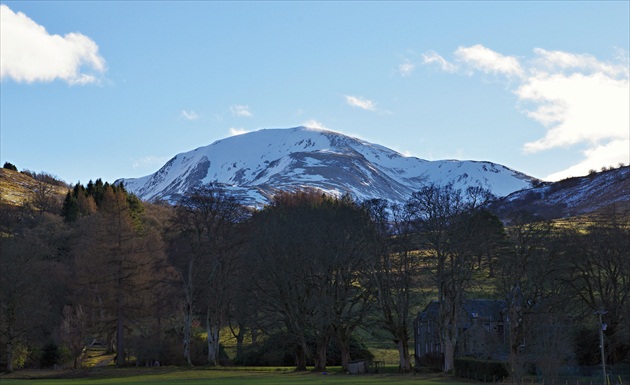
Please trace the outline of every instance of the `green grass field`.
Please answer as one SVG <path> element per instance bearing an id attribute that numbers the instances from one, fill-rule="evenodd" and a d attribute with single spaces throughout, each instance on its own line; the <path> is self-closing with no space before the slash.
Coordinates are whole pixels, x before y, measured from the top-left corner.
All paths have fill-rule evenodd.
<path id="1" fill-rule="evenodd" d="M 390 373 L 351 375 L 332 371 L 327 374 L 306 372 L 302 373 L 293 372 L 290 368 L 239 368 L 217 369 L 145 368 L 125 368 L 121 369 L 105 368 L 86 371 L 27 371 L 17 372 L 11 375 L 0 375 L 0 385 L 22 385 L 26 384 L 47 385 L 99 385 L 112 384 L 121 385 L 144 384 L 188 385 L 201 384 L 224 385 L 290 385 L 294 384 L 303 385 L 369 385 L 386 384 L 445 385 L 463 385 L 467 382 L 457 381 L 448 376 L 439 374 L 398 374 Z"/>

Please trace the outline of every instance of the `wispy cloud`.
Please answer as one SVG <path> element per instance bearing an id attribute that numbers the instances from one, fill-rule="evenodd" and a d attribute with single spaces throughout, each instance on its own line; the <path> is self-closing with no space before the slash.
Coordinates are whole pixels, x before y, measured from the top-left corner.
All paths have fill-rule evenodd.
<path id="1" fill-rule="evenodd" d="M 234 116 L 249 117 L 253 116 L 252 115 L 249 106 L 245 105 L 234 105 L 229 108 Z"/>
<path id="2" fill-rule="evenodd" d="M 454 52 L 455 64 L 449 62 L 437 53 L 431 52 L 425 55 L 425 64 L 438 64 L 443 71 L 473 73 L 477 71 L 487 74 L 507 77 L 510 81 L 510 90 L 519 98 L 519 106 L 525 114 L 545 127 L 547 131 L 542 138 L 523 144 L 523 151 L 531 153 L 567 146 L 586 145 L 582 160 L 570 168 L 550 174 L 546 179 L 557 180 L 565 177 L 588 174 L 588 170 L 628 162 L 630 155 L 630 68 L 626 54 L 612 62 L 604 62 L 588 54 L 576 54 L 560 51 L 550 51 L 540 48 L 534 48 L 532 58 L 524 59 L 503 55 L 480 45 L 461 47 Z"/>
<path id="3" fill-rule="evenodd" d="M 151 155 L 145 157 L 137 159 L 132 159 L 132 167 L 135 171 L 135 169 L 142 169 L 149 168 L 153 166 L 158 166 L 163 164 L 168 160 L 165 158 L 159 157 Z"/>
<path id="4" fill-rule="evenodd" d="M 360 97 L 358 97 L 347 95 L 346 94 L 345 99 L 347 104 L 351 106 L 360 108 L 366 110 L 371 111 L 375 111 L 376 107 L 376 105 L 373 101 Z"/>
<path id="5" fill-rule="evenodd" d="M 405 59 L 403 63 L 401 63 L 398 67 L 398 73 L 400 73 L 402 77 L 409 76 L 413 72 L 416 67 L 416 66 L 413 62 L 408 59 Z"/>
<path id="6" fill-rule="evenodd" d="M 72 85 L 94 83 L 99 81 L 98 75 L 106 71 L 105 61 L 99 54 L 97 44 L 90 38 L 80 33 L 69 33 L 64 36 L 49 34 L 44 27 L 38 24 L 23 13 L 15 13 L 7 5 L 1 4 L 0 9 L 0 44 L 2 51 L 0 58 L 0 79 L 10 78 L 18 82 L 49 82 L 60 79 Z"/>
<path id="7" fill-rule="evenodd" d="M 329 130 L 324 124 L 316 120 L 312 119 L 309 120 L 304 122 L 301 125 L 305 127 L 318 129 Z"/>
<path id="8" fill-rule="evenodd" d="M 181 115 L 184 119 L 194 121 L 192 120 L 197 120 L 199 119 L 199 115 L 196 112 L 192 111 L 182 110 L 181 113 Z"/>
<path id="9" fill-rule="evenodd" d="M 244 134 L 249 132 L 251 132 L 243 128 L 229 128 L 229 132 L 231 136 L 234 136 Z"/>
<path id="10" fill-rule="evenodd" d="M 550 51 L 540 48 L 536 48 L 532 51 L 537 55 L 532 61 L 532 67 L 541 68 L 548 72 L 558 72 L 576 70 L 580 70 L 592 73 L 602 73 L 612 77 L 627 75 L 628 67 L 622 63 L 627 63 L 628 59 L 627 56 L 621 55 L 618 59 L 618 63 L 608 63 L 600 61 L 592 55 L 584 54 L 576 54 L 560 51 Z"/>
<path id="11" fill-rule="evenodd" d="M 487 48 L 481 45 L 476 45 L 471 47 L 459 47 L 454 54 L 457 60 L 475 69 L 486 73 L 499 74 L 510 76 L 522 76 L 524 72 L 517 57 L 503 55 Z"/>
<path id="12" fill-rule="evenodd" d="M 423 60 L 423 64 L 437 64 L 441 70 L 447 72 L 452 73 L 457 71 L 457 66 L 449 62 L 440 55 L 434 51 L 430 51 L 422 54 Z"/>

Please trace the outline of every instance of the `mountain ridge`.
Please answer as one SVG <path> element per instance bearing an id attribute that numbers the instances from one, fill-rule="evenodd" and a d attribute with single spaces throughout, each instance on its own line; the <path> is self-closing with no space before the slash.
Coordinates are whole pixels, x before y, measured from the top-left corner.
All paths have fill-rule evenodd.
<path id="1" fill-rule="evenodd" d="M 490 204 L 489 209 L 506 221 L 513 212 L 527 212 L 539 218 L 546 219 L 552 219 L 601 214 L 613 214 L 630 215 L 630 166 L 622 166 L 598 172 L 593 172 L 586 176 L 568 178 L 555 182 L 542 182 L 533 187 L 517 191 L 507 196 L 497 199 Z"/>
<path id="2" fill-rule="evenodd" d="M 113 183 L 123 183 L 127 189 L 145 200 L 160 200 L 175 201 L 189 189 L 205 184 L 216 183 L 223 185 L 246 204 L 257 206 L 267 204 L 276 192 L 284 190 L 290 191 L 308 187 L 319 189 L 334 195 L 348 193 L 358 199 L 381 198 L 400 203 L 406 201 L 413 192 L 426 183 L 446 184 L 453 183 L 456 187 L 481 186 L 490 189 L 496 196 L 504 196 L 521 189 L 530 187 L 536 179 L 493 162 L 448 160 L 430 161 L 413 157 L 406 157 L 391 149 L 332 131 L 301 126 L 287 129 L 265 129 L 218 140 L 209 145 L 176 155 L 155 173 L 139 178 L 119 179 Z"/>

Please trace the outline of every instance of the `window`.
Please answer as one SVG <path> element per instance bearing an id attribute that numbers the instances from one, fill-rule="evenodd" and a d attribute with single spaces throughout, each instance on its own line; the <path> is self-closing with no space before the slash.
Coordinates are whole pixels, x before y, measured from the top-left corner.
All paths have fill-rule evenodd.
<path id="1" fill-rule="evenodd" d="M 501 341 L 504 342 L 505 342 L 505 334 L 504 325 L 502 324 L 498 324 L 496 328 L 498 334 Z"/>

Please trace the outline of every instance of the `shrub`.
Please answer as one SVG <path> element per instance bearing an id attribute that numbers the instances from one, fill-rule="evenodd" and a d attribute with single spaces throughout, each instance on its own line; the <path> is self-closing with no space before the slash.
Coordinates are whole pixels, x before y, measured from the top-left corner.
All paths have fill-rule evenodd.
<path id="1" fill-rule="evenodd" d="M 61 352 L 58 346 L 54 343 L 49 343 L 43 347 L 40 359 L 40 366 L 43 368 L 49 368 L 54 366 L 60 363 L 61 357 Z"/>
<path id="2" fill-rule="evenodd" d="M 250 346 L 244 347 L 242 356 L 237 358 L 235 363 L 248 366 L 290 366 L 295 364 L 295 359 L 294 355 L 296 344 L 292 343 L 292 339 L 288 333 L 278 332 L 267 337 L 259 344 L 255 346 Z"/>
<path id="3" fill-rule="evenodd" d="M 456 358 L 454 363 L 455 365 L 455 372 L 456 376 L 485 382 L 496 381 L 508 376 L 507 364 L 505 362 L 495 361 L 481 360 L 469 358 Z"/>
<path id="4" fill-rule="evenodd" d="M 56 176 L 43 171 L 39 173 L 26 169 L 21 172 L 21 173 L 30 177 L 38 181 L 42 182 L 56 186 L 66 187 L 70 187 L 68 184 Z"/>
<path id="5" fill-rule="evenodd" d="M 5 162 L 3 167 L 4 169 L 8 169 L 14 171 L 18 171 L 16 166 L 9 162 Z"/>
<path id="6" fill-rule="evenodd" d="M 235 363 L 240 365 L 253 366 L 290 366 L 295 365 L 295 354 L 296 344 L 291 336 L 285 332 L 278 332 L 269 336 L 256 346 L 249 346 L 244 348 L 242 357 L 238 357 Z M 363 342 L 353 337 L 350 342 L 350 355 L 351 359 L 365 359 L 370 360 L 374 357 Z M 341 353 L 334 337 L 329 344 L 327 351 L 327 365 L 337 366 L 341 365 Z M 314 354 L 315 344 L 311 344 L 312 353 Z M 311 366 L 314 362 L 308 362 Z"/>
<path id="7" fill-rule="evenodd" d="M 353 360 L 366 360 L 371 361 L 374 357 L 374 356 L 363 342 L 363 341 L 353 337 L 350 342 L 350 358 Z M 341 351 L 335 338 L 332 340 L 327 350 L 327 365 L 335 366 L 339 366 L 342 364 L 341 359 Z"/>
<path id="8" fill-rule="evenodd" d="M 419 358 L 419 364 L 422 366 L 427 367 L 431 369 L 436 371 L 440 371 L 443 369 L 444 357 L 443 353 L 432 352 L 434 353 L 428 353 L 424 355 Z"/>

